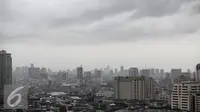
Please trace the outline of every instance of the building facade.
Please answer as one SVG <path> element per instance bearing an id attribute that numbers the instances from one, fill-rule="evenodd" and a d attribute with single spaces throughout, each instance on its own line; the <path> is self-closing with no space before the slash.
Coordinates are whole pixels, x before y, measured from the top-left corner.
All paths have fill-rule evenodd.
<path id="1" fill-rule="evenodd" d="M 5 85 L 11 85 L 12 83 L 12 59 L 11 54 L 6 52 L 7 51 L 2 50 L 1 52 L 0 50 L 0 105 L 4 104 L 3 103 L 4 86 Z"/>
<path id="2" fill-rule="evenodd" d="M 172 80 L 173 80 L 182 75 L 182 70 L 180 69 L 171 69 L 171 76 Z"/>
<path id="3" fill-rule="evenodd" d="M 91 71 L 85 71 L 84 74 L 84 79 L 85 83 L 88 83 L 92 81 L 92 75 Z"/>
<path id="4" fill-rule="evenodd" d="M 154 99 L 155 97 L 155 91 L 156 83 L 154 79 L 150 77 L 148 78 L 146 78 L 145 83 L 145 98 L 148 99 Z"/>
<path id="5" fill-rule="evenodd" d="M 145 77 L 136 76 L 128 77 L 123 77 L 119 76 L 121 77 L 117 77 L 113 78 L 115 79 L 114 85 L 115 97 L 118 99 L 125 99 L 130 100 L 134 99 L 139 100 L 145 100 Z"/>
<path id="6" fill-rule="evenodd" d="M 28 70 L 29 74 L 29 78 L 35 79 L 39 79 L 40 77 L 40 68 L 34 67 L 34 65 L 32 63 L 31 66 Z"/>
<path id="7" fill-rule="evenodd" d="M 129 76 L 138 76 L 139 75 L 139 71 L 138 68 L 129 68 Z"/>
<path id="8" fill-rule="evenodd" d="M 184 111 L 199 112 L 200 112 L 200 105 L 197 109 L 196 104 L 199 104 L 200 102 L 199 102 L 195 102 L 195 97 L 195 95 L 197 99 L 199 98 L 197 98 L 196 94 L 200 92 L 200 82 L 192 81 L 181 81 L 183 82 L 174 83 L 174 84 L 171 96 L 171 108 L 174 109 L 179 109 Z M 197 101 L 199 100 L 197 100 L 196 100 Z"/>
<path id="9" fill-rule="evenodd" d="M 197 64 L 196 69 L 196 81 L 200 81 L 200 64 Z"/>
<path id="10" fill-rule="evenodd" d="M 102 76 L 102 71 L 101 70 L 95 69 L 94 71 L 94 75 L 95 79 L 97 79 L 101 80 Z"/>
<path id="11" fill-rule="evenodd" d="M 148 69 L 143 69 L 141 70 L 140 71 L 140 75 L 146 77 L 150 77 L 150 70 Z"/>
<path id="12" fill-rule="evenodd" d="M 77 67 L 77 79 L 82 80 L 83 78 L 83 67 Z"/>

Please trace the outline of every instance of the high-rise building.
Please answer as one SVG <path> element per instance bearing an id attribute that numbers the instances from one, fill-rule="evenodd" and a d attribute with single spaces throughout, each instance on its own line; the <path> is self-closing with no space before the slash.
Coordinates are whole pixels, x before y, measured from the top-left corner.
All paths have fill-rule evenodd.
<path id="1" fill-rule="evenodd" d="M 171 69 L 171 76 L 172 80 L 176 79 L 176 78 L 181 76 L 182 74 L 182 70 L 180 69 Z"/>
<path id="2" fill-rule="evenodd" d="M 84 74 L 84 79 L 86 83 L 89 82 L 93 81 L 92 80 L 92 75 L 91 71 L 85 71 Z"/>
<path id="3" fill-rule="evenodd" d="M 120 71 L 119 74 L 120 72 L 119 76 L 124 76 L 125 75 L 125 71 L 123 66 L 120 67 Z"/>
<path id="4" fill-rule="evenodd" d="M 200 81 L 200 62 L 198 65 L 197 63 L 196 70 L 196 81 Z"/>
<path id="5" fill-rule="evenodd" d="M 160 70 L 159 69 L 155 69 L 155 73 L 157 76 L 160 72 Z"/>
<path id="6" fill-rule="evenodd" d="M 148 69 L 142 69 L 141 71 L 140 69 L 140 74 L 141 76 L 150 77 L 150 70 Z"/>
<path id="7" fill-rule="evenodd" d="M 135 76 L 133 76 L 125 77 L 120 76 L 118 77 L 113 78 L 115 79 L 114 83 L 115 97 L 118 99 L 125 99 L 132 100 L 130 99 L 144 100 L 145 98 L 145 77 Z"/>
<path id="8" fill-rule="evenodd" d="M 138 76 L 139 75 L 139 71 L 138 68 L 129 68 L 129 76 Z"/>
<path id="9" fill-rule="evenodd" d="M 150 77 L 155 77 L 155 69 L 151 68 L 150 71 Z"/>
<path id="10" fill-rule="evenodd" d="M 40 78 L 43 79 L 48 79 L 48 73 L 46 68 L 42 67 L 40 70 Z"/>
<path id="11" fill-rule="evenodd" d="M 148 99 L 154 99 L 155 95 L 155 91 L 156 83 L 154 79 L 150 77 L 148 78 L 146 78 L 145 83 L 145 98 Z"/>
<path id="12" fill-rule="evenodd" d="M 31 64 L 31 67 L 28 69 L 29 73 L 29 77 L 35 79 L 39 79 L 40 77 L 40 68 L 37 68 L 33 66 L 35 65 Z"/>
<path id="13" fill-rule="evenodd" d="M 94 70 L 94 75 L 95 79 L 96 79 L 101 81 L 102 79 L 102 71 L 97 69 Z"/>
<path id="14" fill-rule="evenodd" d="M 4 104 L 3 103 L 4 86 L 5 85 L 11 85 L 12 83 L 12 58 L 10 53 L 8 53 L 4 50 L 3 50 L 1 51 L 0 52 L 0 105 Z"/>
<path id="15" fill-rule="evenodd" d="M 160 74 L 164 74 L 164 69 L 161 69 L 160 72 Z"/>
<path id="16" fill-rule="evenodd" d="M 83 67 L 77 67 L 77 79 L 79 80 L 83 80 Z"/>
<path id="17" fill-rule="evenodd" d="M 59 71 L 58 74 L 58 78 L 60 82 L 66 83 L 67 79 L 68 79 L 68 75 L 67 72 L 63 71 Z"/>
<path id="18" fill-rule="evenodd" d="M 171 97 L 171 108 L 174 109 L 179 109 L 183 111 L 196 112 L 200 112 L 200 101 L 199 97 L 200 87 L 200 82 L 194 81 L 182 81 L 180 82 L 174 83 L 172 92 Z"/>
<path id="19" fill-rule="evenodd" d="M 120 68 L 120 72 L 124 72 L 124 66 L 121 66 Z"/>

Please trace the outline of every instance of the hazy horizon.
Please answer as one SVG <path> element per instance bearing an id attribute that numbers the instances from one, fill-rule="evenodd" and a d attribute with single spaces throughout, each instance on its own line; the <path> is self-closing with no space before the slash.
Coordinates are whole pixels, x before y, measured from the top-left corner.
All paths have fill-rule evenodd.
<path id="1" fill-rule="evenodd" d="M 28 65 L 33 62 L 36 66 L 50 68 L 53 70 L 63 70 L 76 68 L 78 66 L 83 65 L 86 71 L 95 68 L 104 68 L 108 65 L 113 68 L 118 68 L 123 65 L 126 68 L 132 67 L 145 68 L 159 68 L 168 71 L 172 68 L 182 68 L 183 70 L 190 69 L 194 70 L 196 64 L 200 62 L 200 37 L 200 1 L 196 0 L 191 1 L 185 0 L 126 0 L 124 1 L 118 0 L 48 0 L 0 0 L 0 49 L 5 49 L 7 52 L 12 53 L 13 63 L 13 67 Z"/>

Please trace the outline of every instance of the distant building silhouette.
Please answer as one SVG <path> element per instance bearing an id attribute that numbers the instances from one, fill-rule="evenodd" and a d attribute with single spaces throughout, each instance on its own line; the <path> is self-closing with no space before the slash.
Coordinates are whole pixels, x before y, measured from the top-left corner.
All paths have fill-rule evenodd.
<path id="1" fill-rule="evenodd" d="M 3 50 L 1 51 L 0 52 L 0 105 L 4 104 L 3 103 L 4 86 L 5 85 L 11 85 L 12 83 L 12 58 L 10 53 L 8 53 L 4 50 Z"/>
<path id="2" fill-rule="evenodd" d="M 171 69 L 171 76 L 172 80 L 176 79 L 176 78 L 181 76 L 182 74 L 182 70 L 180 69 Z"/>
<path id="3" fill-rule="evenodd" d="M 138 76 L 139 75 L 139 71 L 138 68 L 129 68 L 129 76 Z"/>
<path id="4" fill-rule="evenodd" d="M 29 77 L 35 79 L 39 79 L 40 77 L 40 68 L 37 68 L 33 66 L 35 65 L 31 64 L 31 67 L 28 69 L 29 73 Z"/>
<path id="5" fill-rule="evenodd" d="M 143 69 L 140 71 L 140 75 L 146 77 L 150 77 L 150 69 Z"/>
<path id="6" fill-rule="evenodd" d="M 200 81 L 200 62 L 198 65 L 197 63 L 196 70 L 196 80 L 199 81 Z"/>
<path id="7" fill-rule="evenodd" d="M 83 67 L 77 67 L 77 79 L 79 80 L 83 80 Z"/>

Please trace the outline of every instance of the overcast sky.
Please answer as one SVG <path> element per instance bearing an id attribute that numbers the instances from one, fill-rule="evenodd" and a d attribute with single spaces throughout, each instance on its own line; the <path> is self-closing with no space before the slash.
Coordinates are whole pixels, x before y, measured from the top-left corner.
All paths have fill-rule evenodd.
<path id="1" fill-rule="evenodd" d="M 114 68 L 119 68 L 122 64 L 125 68 L 134 67 L 144 68 L 145 66 L 149 68 L 163 68 L 168 71 L 171 68 L 181 68 L 185 69 L 189 68 L 193 69 L 196 64 L 200 61 L 200 0 L 0 0 L 0 49 L 4 49 L 13 54 L 13 67 L 27 65 L 33 62 L 36 66 L 52 68 L 54 70 L 74 68 L 82 64 L 85 69 L 102 68 L 108 65 Z"/>

